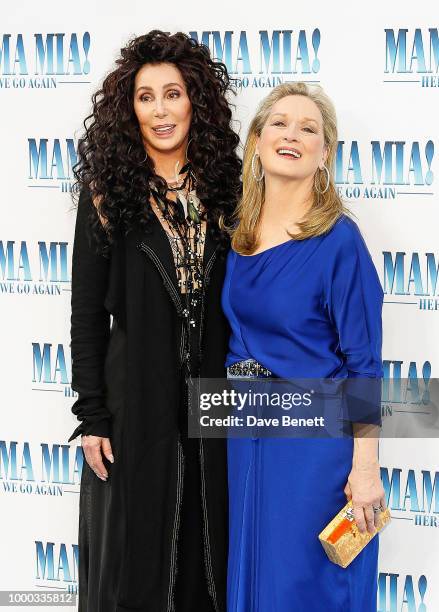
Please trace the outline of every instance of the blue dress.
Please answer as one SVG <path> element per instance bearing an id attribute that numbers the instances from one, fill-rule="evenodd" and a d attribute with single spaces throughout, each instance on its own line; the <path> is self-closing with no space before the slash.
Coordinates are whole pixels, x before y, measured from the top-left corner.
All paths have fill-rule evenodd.
<path id="1" fill-rule="evenodd" d="M 347 501 L 343 490 L 352 466 L 353 440 L 349 437 L 341 439 L 267 438 L 228 439 L 229 512 L 228 612 L 375 612 L 377 595 L 378 534 L 345 570 L 330 562 L 318 540 L 318 534 Z M 355 222 L 344 214 L 325 235 L 300 241 L 288 241 L 252 256 L 242 256 L 231 250 L 228 256 L 226 276 L 222 296 L 222 305 L 232 329 L 226 365 L 253 358 L 281 378 L 381 377 L 382 309 L 383 291 L 368 249 Z"/>

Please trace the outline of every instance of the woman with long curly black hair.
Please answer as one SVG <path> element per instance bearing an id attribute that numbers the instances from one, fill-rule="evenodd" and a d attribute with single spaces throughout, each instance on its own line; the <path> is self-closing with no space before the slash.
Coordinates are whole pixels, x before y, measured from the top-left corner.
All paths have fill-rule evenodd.
<path id="1" fill-rule="evenodd" d="M 81 484 L 79 526 L 79 612 L 172 611 L 224 611 L 227 557 L 227 471 L 224 440 L 188 438 L 187 424 L 189 388 L 195 377 L 223 377 L 229 330 L 220 302 L 229 237 L 218 226 L 219 217 L 230 218 L 240 194 L 240 162 L 236 150 L 240 140 L 231 127 L 232 113 L 226 96 L 232 90 L 225 65 L 212 60 L 208 49 L 182 33 L 172 35 L 156 30 L 130 41 L 93 98 L 93 112 L 84 122 L 85 132 L 78 145 L 79 162 L 75 168 L 79 197 L 72 261 L 72 309 L 71 324 L 72 388 L 79 394 L 71 410 L 81 422 L 69 440 L 81 434 L 84 457 Z"/>

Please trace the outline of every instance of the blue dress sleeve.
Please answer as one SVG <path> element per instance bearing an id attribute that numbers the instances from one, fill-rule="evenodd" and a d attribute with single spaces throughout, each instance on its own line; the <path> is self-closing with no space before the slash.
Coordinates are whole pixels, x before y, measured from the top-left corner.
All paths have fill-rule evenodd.
<path id="1" fill-rule="evenodd" d="M 359 229 L 353 222 L 349 221 L 348 231 L 342 232 L 336 245 L 330 267 L 327 290 L 327 304 L 330 318 L 336 328 L 338 339 L 338 350 L 344 360 L 348 379 L 345 384 L 347 403 L 345 407 L 345 417 L 348 421 L 381 424 L 381 379 L 383 375 L 382 362 L 382 307 L 384 294 L 373 261 Z"/>

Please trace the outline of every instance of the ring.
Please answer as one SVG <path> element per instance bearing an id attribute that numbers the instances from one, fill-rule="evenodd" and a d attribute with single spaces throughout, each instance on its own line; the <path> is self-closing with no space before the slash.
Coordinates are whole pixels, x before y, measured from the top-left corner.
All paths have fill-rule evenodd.
<path id="1" fill-rule="evenodd" d="M 381 505 L 377 507 L 372 506 L 374 513 L 377 513 L 382 511 L 383 509 Z"/>

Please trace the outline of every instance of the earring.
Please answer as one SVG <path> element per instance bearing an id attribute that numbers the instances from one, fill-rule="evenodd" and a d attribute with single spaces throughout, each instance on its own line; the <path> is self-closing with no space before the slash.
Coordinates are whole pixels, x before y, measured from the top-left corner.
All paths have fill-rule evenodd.
<path id="1" fill-rule="evenodd" d="M 145 158 L 140 162 L 142 163 L 146 162 L 146 161 L 148 157 L 148 155 L 146 151 L 145 152 Z"/>
<path id="2" fill-rule="evenodd" d="M 259 154 L 255 152 L 253 155 L 251 163 L 253 177 L 257 182 L 261 181 L 264 177 L 264 170 L 262 167 L 262 172 L 260 176 L 258 177 L 257 177 L 255 169 L 255 160 L 257 155 L 259 158 Z"/>
<path id="3" fill-rule="evenodd" d="M 317 184 L 315 179 L 317 175 L 317 172 L 315 173 L 314 178 L 314 183 L 315 189 L 318 194 L 322 195 L 328 191 L 330 184 L 330 175 L 329 170 L 324 163 L 322 170 L 324 170 L 326 174 L 326 177 L 327 181 L 326 186 L 324 190 L 320 190 L 319 186 Z"/>

